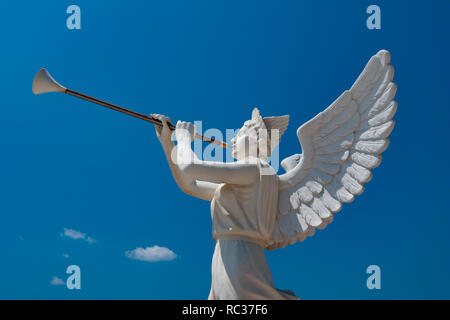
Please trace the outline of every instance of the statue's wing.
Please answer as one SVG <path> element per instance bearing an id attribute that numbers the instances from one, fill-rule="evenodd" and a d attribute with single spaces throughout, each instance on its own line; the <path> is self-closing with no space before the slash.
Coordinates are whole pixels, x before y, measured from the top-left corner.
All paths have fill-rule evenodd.
<path id="1" fill-rule="evenodd" d="M 333 214 L 341 209 L 342 203 L 352 202 L 355 195 L 361 194 L 364 189 L 363 184 L 369 181 L 372 176 L 371 170 L 381 163 L 381 153 L 385 151 L 389 143 L 388 137 L 394 126 L 393 118 L 398 105 L 393 99 L 396 92 L 396 85 L 392 82 L 394 70 L 390 63 L 390 52 L 382 50 L 372 57 L 350 90 L 346 91 L 325 110 L 297 129 L 297 134 L 303 151 L 303 155 L 295 155 L 283 160 L 282 165 L 287 172 L 279 177 L 280 185 L 279 210 L 273 236 L 274 242 L 270 250 L 300 241 L 314 234 L 316 228 L 322 229 L 333 220 Z"/>

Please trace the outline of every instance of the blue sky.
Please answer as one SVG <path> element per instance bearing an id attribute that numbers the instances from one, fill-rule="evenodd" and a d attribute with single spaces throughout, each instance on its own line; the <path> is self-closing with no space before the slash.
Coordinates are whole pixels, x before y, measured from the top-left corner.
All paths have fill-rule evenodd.
<path id="1" fill-rule="evenodd" d="M 398 111 L 389 149 L 383 155 L 383 162 L 361 196 L 343 208 L 329 227 L 302 243 L 266 254 L 277 286 L 292 290 L 302 299 L 390 299 L 449 298 L 450 244 L 448 198 L 449 165 L 448 118 L 450 2 L 446 1 L 203 1 L 51 1 L 6 2 L 0 22 L 2 33 L 2 95 L 0 123 L 0 299 L 206 299 L 209 292 L 213 247 L 209 203 L 183 195 L 173 180 L 151 124 L 60 94 L 32 95 L 31 82 L 38 69 L 46 66 L 57 80 L 68 87 L 143 113 L 163 113 L 175 120 L 202 120 L 204 128 L 239 128 L 256 105 L 264 116 L 291 114 L 291 123 L 280 145 L 280 158 L 300 151 L 295 129 L 327 106 L 353 83 L 370 57 L 382 48 L 390 50 L 396 71 Z M 156 246 L 171 249 L 176 259 L 154 262 L 135 260 L 131 250 Z M 55 277 L 66 280 L 65 269 L 73 263 L 82 268 L 82 290 L 71 290 L 49 283 Z M 373 3 L 381 6 L 382 30 L 367 30 L 365 9 Z M 367 290 L 365 269 L 372 264 L 380 265 L 382 290 Z M 66 29 L 66 7 L 73 3 L 81 7 L 81 30 Z"/>

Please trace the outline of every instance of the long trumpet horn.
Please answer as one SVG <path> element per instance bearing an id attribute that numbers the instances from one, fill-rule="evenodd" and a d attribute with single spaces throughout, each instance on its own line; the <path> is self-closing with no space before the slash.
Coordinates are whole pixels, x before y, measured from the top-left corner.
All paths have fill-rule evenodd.
<path id="1" fill-rule="evenodd" d="M 160 126 L 162 126 L 162 122 L 158 119 L 118 106 L 110 103 L 67 88 L 59 84 L 49 73 L 44 67 L 36 75 L 33 81 L 32 88 L 33 93 L 36 95 L 49 92 L 58 92 L 65 93 L 84 100 L 115 110 Z M 230 146 L 227 143 L 196 133 L 195 138 L 200 140 L 218 145 L 225 148 Z M 168 123 L 170 129 L 175 131 L 176 127 L 172 123 Z"/>

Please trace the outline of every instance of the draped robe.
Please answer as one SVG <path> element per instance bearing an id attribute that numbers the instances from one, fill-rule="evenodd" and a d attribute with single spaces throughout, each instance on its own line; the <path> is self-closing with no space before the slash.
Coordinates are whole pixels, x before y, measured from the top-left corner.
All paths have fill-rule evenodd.
<path id="1" fill-rule="evenodd" d="M 211 203 L 211 209 L 213 237 L 216 242 L 212 263 L 212 283 L 209 299 L 232 300 L 237 299 L 241 300 L 258 299 L 298 299 L 291 291 L 275 289 L 273 279 L 265 255 L 264 249 L 270 246 L 273 241 L 273 231 L 276 221 L 278 206 L 278 177 L 266 161 L 262 159 L 257 159 L 260 175 L 256 182 L 244 185 L 222 184 L 217 188 Z"/>

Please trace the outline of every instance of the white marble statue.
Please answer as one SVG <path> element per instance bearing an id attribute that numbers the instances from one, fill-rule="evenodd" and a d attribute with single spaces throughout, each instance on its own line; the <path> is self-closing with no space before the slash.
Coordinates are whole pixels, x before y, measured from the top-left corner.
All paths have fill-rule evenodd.
<path id="1" fill-rule="evenodd" d="M 298 128 L 297 133 L 303 153 L 287 157 L 280 163 L 287 173 L 277 176 L 266 160 L 286 129 L 289 121 L 289 116 L 262 118 L 258 110 L 253 110 L 252 119 L 245 122 L 236 137 L 232 139 L 235 162 L 215 162 L 198 160 L 191 148 L 195 128 L 193 124 L 185 122 L 177 122 L 176 131 L 177 147 L 172 140 L 167 117 L 160 115 L 152 115 L 163 122 L 163 127 L 156 127 L 156 132 L 167 157 L 170 168 L 178 185 L 185 193 L 204 200 L 211 201 L 211 213 L 213 224 L 213 237 L 216 242 L 212 263 L 212 282 L 209 299 L 299 299 L 290 291 L 276 289 L 263 249 L 273 250 L 300 241 L 314 234 L 316 229 L 322 229 L 332 222 L 334 214 L 340 210 L 343 203 L 353 202 L 354 196 L 363 193 L 365 183 L 373 177 L 371 170 L 381 163 L 381 154 L 389 145 L 388 137 L 394 126 L 393 118 L 398 104 L 393 100 L 397 87 L 392 81 L 394 72 L 388 51 L 382 50 L 372 57 L 356 82 L 325 110 Z"/>

